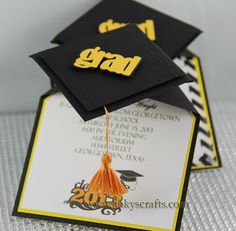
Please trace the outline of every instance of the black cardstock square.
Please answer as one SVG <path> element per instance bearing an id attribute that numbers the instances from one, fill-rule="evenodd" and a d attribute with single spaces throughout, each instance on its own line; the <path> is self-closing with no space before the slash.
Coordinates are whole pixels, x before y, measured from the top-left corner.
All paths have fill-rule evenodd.
<path id="1" fill-rule="evenodd" d="M 102 0 L 102 1 L 58 34 L 52 41 L 53 43 L 62 44 L 88 36 L 98 34 L 99 32 L 98 28 L 100 24 L 111 18 L 114 22 L 125 23 L 142 23 L 149 19 L 154 20 L 156 39 L 155 43 L 168 55 L 172 58 L 176 57 L 179 53 L 189 45 L 201 32 L 200 30 L 186 23 L 148 7 L 140 3 L 130 0 Z"/>
<path id="2" fill-rule="evenodd" d="M 116 110 L 120 108 L 160 93 L 165 90 L 171 87 L 175 87 L 183 83 L 191 81 L 191 78 L 186 75 L 161 49 L 147 38 L 135 24 L 129 24 L 128 26 L 100 35 L 90 37 L 76 41 L 32 55 L 35 60 L 49 76 L 59 89 L 63 93 L 85 121 L 104 114 L 104 105 L 111 111 Z M 102 71 L 98 69 L 88 69 L 84 70 L 73 68 L 73 63 L 83 49 L 98 47 L 99 46 L 104 51 L 122 55 L 125 57 L 132 57 L 137 55 L 142 57 L 142 62 L 131 77 L 125 77 L 112 73 Z"/>

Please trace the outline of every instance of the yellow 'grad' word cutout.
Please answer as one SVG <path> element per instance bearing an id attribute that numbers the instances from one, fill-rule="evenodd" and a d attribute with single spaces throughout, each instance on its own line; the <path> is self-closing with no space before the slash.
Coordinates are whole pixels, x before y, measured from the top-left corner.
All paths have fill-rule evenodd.
<path id="1" fill-rule="evenodd" d="M 117 54 L 105 53 L 107 52 L 102 51 L 100 47 L 95 47 L 97 48 L 89 48 L 84 50 L 80 53 L 80 57 L 75 60 L 74 65 L 75 67 L 80 68 L 98 68 L 98 66 L 101 70 L 105 70 L 111 72 L 112 72 L 126 76 L 131 76 L 134 71 L 137 67 L 141 60 L 141 56 L 127 57 L 126 58 L 121 55 Z"/>
<path id="2" fill-rule="evenodd" d="M 150 40 L 154 41 L 156 40 L 156 36 L 155 31 L 154 21 L 150 19 L 148 19 L 143 23 L 137 24 L 137 25 L 142 32 L 143 30 L 143 32 Z M 123 23 L 113 22 L 113 20 L 112 19 L 108 19 L 108 20 L 104 22 L 99 25 L 98 29 L 100 33 L 103 33 L 116 29 L 126 26 L 129 23 Z"/>

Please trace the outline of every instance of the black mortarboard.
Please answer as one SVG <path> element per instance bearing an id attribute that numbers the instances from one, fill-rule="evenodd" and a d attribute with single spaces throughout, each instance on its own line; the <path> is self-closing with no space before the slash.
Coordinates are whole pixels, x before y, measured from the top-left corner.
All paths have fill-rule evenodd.
<path id="1" fill-rule="evenodd" d="M 176 57 L 181 51 L 185 48 L 200 34 L 200 30 L 188 24 L 162 13 L 157 11 L 137 2 L 130 0 L 103 0 L 93 8 L 69 26 L 57 35 L 52 41 L 53 43 L 64 44 L 71 41 L 79 39 L 86 36 L 97 34 L 104 31 L 117 28 L 118 23 L 121 25 L 127 23 L 137 23 L 140 27 L 149 37 L 152 40 L 164 51 L 172 58 Z"/>
<path id="2" fill-rule="evenodd" d="M 134 171 L 130 170 L 115 170 L 121 174 L 120 179 L 124 181 L 131 182 L 137 181 L 136 180 L 137 177 L 142 177 L 144 176 Z"/>
<path id="3" fill-rule="evenodd" d="M 38 53 L 32 56 L 48 75 L 51 79 L 67 98 L 85 121 L 99 116 L 104 114 L 104 110 L 103 106 L 107 107 L 108 111 L 112 111 L 136 102 L 140 100 L 154 96 L 159 95 L 169 89 L 191 80 L 161 49 L 147 38 L 135 24 L 129 24 L 128 26 L 100 35 L 92 36 Z M 83 51 L 89 48 L 95 48 L 100 47 L 102 51 L 109 52 L 110 55 L 117 54 L 127 57 L 141 57 L 141 61 L 131 77 L 122 76 L 112 72 L 104 71 L 98 68 L 90 68 L 84 69 L 76 68 L 73 65 Z M 170 96 L 166 95 L 167 99 Z"/>

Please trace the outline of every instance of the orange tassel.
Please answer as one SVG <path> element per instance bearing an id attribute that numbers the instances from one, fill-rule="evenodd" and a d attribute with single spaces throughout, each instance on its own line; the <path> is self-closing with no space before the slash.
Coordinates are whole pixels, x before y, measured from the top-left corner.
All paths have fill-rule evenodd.
<path id="1" fill-rule="evenodd" d="M 121 182 L 117 176 L 114 170 L 111 168 L 112 156 L 108 151 L 108 137 L 109 117 L 109 113 L 106 108 L 107 107 L 104 107 L 106 114 L 106 151 L 107 152 L 103 153 L 102 160 L 102 166 L 96 173 L 92 179 L 89 185 L 88 190 L 95 193 L 109 194 L 116 195 L 122 195 L 126 193 L 127 193 L 127 189 L 125 187 Z"/>

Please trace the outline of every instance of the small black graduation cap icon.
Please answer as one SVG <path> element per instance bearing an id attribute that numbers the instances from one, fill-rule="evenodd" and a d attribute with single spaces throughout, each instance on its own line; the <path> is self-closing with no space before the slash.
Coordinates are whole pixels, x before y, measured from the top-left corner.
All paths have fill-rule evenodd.
<path id="1" fill-rule="evenodd" d="M 142 177 L 144 176 L 134 171 L 130 170 L 115 170 L 121 174 L 120 178 L 122 181 L 131 182 L 135 182 L 137 177 Z"/>
<path id="2" fill-rule="evenodd" d="M 181 103 L 177 96 L 180 95 L 178 87 L 181 84 L 192 81 L 160 48 L 148 39 L 146 35 L 134 24 L 129 24 L 128 26 L 99 35 L 92 36 L 57 47 L 32 55 L 32 57 L 42 68 L 65 96 L 75 109 L 85 121 L 95 118 L 104 114 L 104 105 L 111 112 L 139 101 L 147 98 L 151 98 L 179 106 L 181 106 L 182 102 L 185 98 L 181 96 Z M 75 68 L 73 64 L 84 50 L 95 47 L 111 54 L 118 54 L 125 57 L 141 57 L 141 62 L 135 70 L 131 77 L 122 77 L 117 74 L 106 71 L 101 71 L 102 68 L 89 68 L 83 69 Z M 89 62 L 93 60 L 86 60 Z"/>
<path id="3" fill-rule="evenodd" d="M 180 52 L 184 49 L 200 34 L 200 30 L 186 23 L 148 7 L 140 3 L 130 0 L 102 0 L 102 1 L 58 34 L 52 41 L 53 43 L 63 44 L 80 39 L 87 36 L 94 35 L 99 33 L 102 25 L 106 28 L 119 28 L 117 24 L 123 25 L 129 23 L 136 23 L 147 35 L 152 34 L 148 37 L 159 46 L 168 55 L 172 58 L 176 57 Z M 147 33 L 150 29 L 148 24 L 151 24 L 151 33 Z"/>

